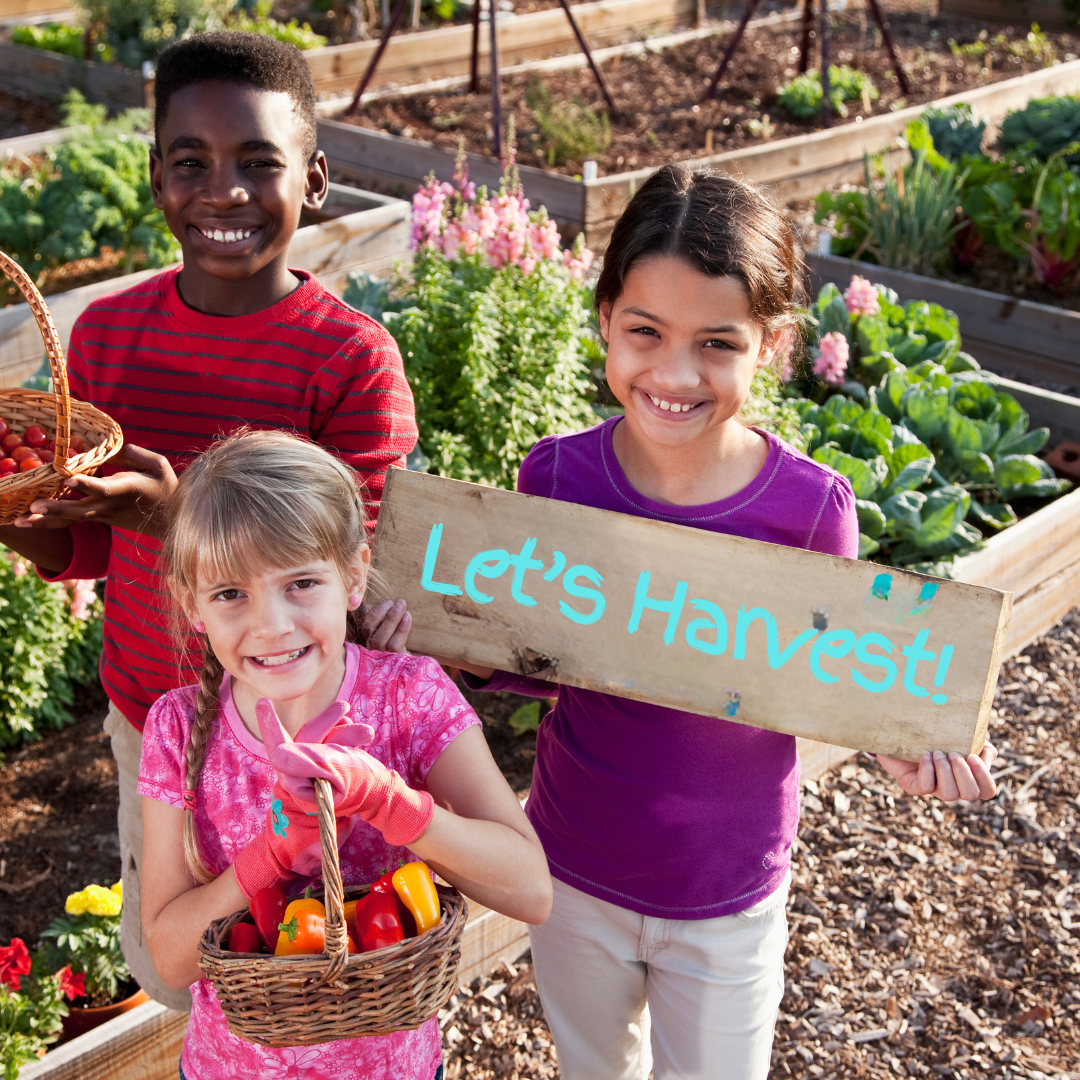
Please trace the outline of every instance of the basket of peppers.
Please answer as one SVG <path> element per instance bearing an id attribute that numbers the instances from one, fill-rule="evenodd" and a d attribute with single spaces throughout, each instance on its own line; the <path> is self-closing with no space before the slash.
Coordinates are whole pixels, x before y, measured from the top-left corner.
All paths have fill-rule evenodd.
<path id="1" fill-rule="evenodd" d="M 416 1029 L 436 1013 L 454 993 L 467 906 L 458 890 L 436 885 L 423 862 L 407 863 L 369 885 L 343 888 L 337 845 L 332 791 L 327 780 L 315 780 L 320 831 L 324 889 L 322 900 L 310 891 L 290 900 L 278 889 L 263 889 L 252 898 L 249 908 L 210 923 L 199 944 L 199 966 L 213 985 L 232 1034 L 263 1045 L 281 1048 Z"/>

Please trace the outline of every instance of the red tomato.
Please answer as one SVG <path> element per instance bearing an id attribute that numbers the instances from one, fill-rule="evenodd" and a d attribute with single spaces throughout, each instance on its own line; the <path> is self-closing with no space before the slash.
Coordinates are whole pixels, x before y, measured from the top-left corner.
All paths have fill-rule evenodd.
<path id="1" fill-rule="evenodd" d="M 73 433 L 70 437 L 69 446 L 70 452 L 73 454 L 84 452 L 85 448 L 84 442 L 81 436 Z"/>
<path id="2" fill-rule="evenodd" d="M 24 458 L 19 465 L 19 472 L 27 472 L 31 470 L 42 466 L 41 460 L 35 456 Z"/>
<path id="3" fill-rule="evenodd" d="M 0 476 L 6 476 L 18 471 L 18 463 L 9 457 L 0 458 Z"/>
<path id="4" fill-rule="evenodd" d="M 50 440 L 47 445 L 47 449 L 52 450 L 50 451 L 55 451 L 55 440 Z"/>
<path id="5" fill-rule="evenodd" d="M 6 436 L 10 431 L 9 425 L 0 417 L 0 439 Z"/>
<path id="6" fill-rule="evenodd" d="M 36 457 L 38 456 L 35 450 L 25 445 L 20 445 L 10 452 L 10 456 L 17 462 L 21 462 L 28 457 Z"/>
<path id="7" fill-rule="evenodd" d="M 49 463 L 53 461 L 55 457 L 53 450 L 44 448 L 38 450 L 37 455 L 43 463 Z"/>
<path id="8" fill-rule="evenodd" d="M 35 448 L 44 447 L 48 442 L 48 437 L 45 431 L 40 425 L 35 424 L 29 426 L 25 431 L 23 435 L 23 441 L 25 445 Z"/>
<path id="9" fill-rule="evenodd" d="M 21 436 L 9 432 L 2 438 L 2 445 L 6 453 L 10 454 L 12 450 L 24 444 Z"/>

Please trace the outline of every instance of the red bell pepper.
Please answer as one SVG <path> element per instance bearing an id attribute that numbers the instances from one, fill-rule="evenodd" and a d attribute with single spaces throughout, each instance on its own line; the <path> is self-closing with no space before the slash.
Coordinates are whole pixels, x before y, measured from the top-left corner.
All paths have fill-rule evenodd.
<path id="1" fill-rule="evenodd" d="M 359 943 L 363 953 L 386 947 L 404 939 L 405 935 L 397 896 L 379 892 L 371 892 L 362 905 L 358 903 L 355 913 Z"/>
<path id="2" fill-rule="evenodd" d="M 237 924 L 231 929 L 228 941 L 228 950 L 233 952 L 246 953 L 258 953 L 263 951 L 263 942 L 261 933 L 256 926 L 250 923 L 242 922 Z"/>
<path id="3" fill-rule="evenodd" d="M 285 895 L 278 888 L 264 888 L 256 893 L 250 903 L 250 910 L 267 951 L 273 953 L 279 937 L 279 924 L 284 921 L 287 903 Z"/>

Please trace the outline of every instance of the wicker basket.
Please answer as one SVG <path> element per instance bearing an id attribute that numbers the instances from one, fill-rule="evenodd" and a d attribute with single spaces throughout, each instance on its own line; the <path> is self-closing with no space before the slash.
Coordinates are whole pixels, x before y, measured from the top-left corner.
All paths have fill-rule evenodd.
<path id="1" fill-rule="evenodd" d="M 0 389 L 0 415 L 15 433 L 20 434 L 33 424 L 39 424 L 55 441 L 54 461 L 23 473 L 14 473 L 0 479 L 0 525 L 10 524 L 29 509 L 32 502 L 40 498 L 56 498 L 63 494 L 65 479 L 73 475 L 89 475 L 118 451 L 123 442 L 121 428 L 112 418 L 86 403 L 71 399 L 61 343 L 45 301 L 31 279 L 20 265 L 0 250 L 0 268 L 22 292 L 35 318 L 44 342 L 55 393 L 15 389 Z M 86 450 L 69 458 L 71 433 L 81 435 Z"/>
<path id="2" fill-rule="evenodd" d="M 211 923 L 199 944 L 199 966 L 214 987 L 231 1032 L 249 1041 L 275 1048 L 308 1045 L 358 1037 L 383 1035 L 417 1028 L 437 1013 L 455 991 L 467 905 L 457 890 L 438 886 L 443 915 L 438 925 L 421 935 L 372 952 L 348 955 L 343 901 L 365 895 L 370 887 L 342 888 L 331 788 L 326 780 L 316 780 L 326 911 L 326 954 L 286 957 L 226 952 L 223 947 L 233 926 L 248 916 L 246 909 Z"/>

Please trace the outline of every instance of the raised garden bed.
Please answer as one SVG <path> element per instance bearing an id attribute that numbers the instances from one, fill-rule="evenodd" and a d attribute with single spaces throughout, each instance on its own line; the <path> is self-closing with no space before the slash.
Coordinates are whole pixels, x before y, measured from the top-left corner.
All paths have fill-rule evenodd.
<path id="1" fill-rule="evenodd" d="M 0 41 L 0 89 L 27 97 L 60 100 L 71 86 L 80 90 L 88 99 L 118 110 L 152 103 L 152 84 L 139 73 Z M 468 75 L 471 55 L 471 26 L 460 25 L 392 37 L 371 86 L 412 85 L 431 79 Z M 646 33 L 663 31 L 692 22 L 697 16 L 698 0 L 597 0 L 576 5 L 576 17 L 592 45 L 608 44 Z M 501 63 L 508 65 L 577 51 L 578 46 L 562 9 L 550 9 L 503 20 L 499 42 Z M 313 49 L 305 52 L 321 97 L 352 94 L 379 42 L 373 40 Z M 487 35 L 481 34 L 481 64 L 485 64 L 489 46 Z"/>
<path id="2" fill-rule="evenodd" d="M 315 273 L 323 284 L 338 293 L 343 290 L 347 273 L 358 268 L 379 274 L 407 255 L 410 232 L 410 209 L 407 202 L 334 184 L 324 211 L 345 210 L 344 214 L 298 229 L 290 248 L 290 266 Z M 43 346 L 33 317 L 25 303 L 0 309 L 0 385 L 18 385 L 37 372 L 42 363 Z M 98 297 L 133 285 L 161 271 L 148 270 L 133 274 L 110 278 L 47 297 L 48 305 L 65 347 L 75 320 L 89 304 Z"/>
<path id="3" fill-rule="evenodd" d="M 1059 0 L 939 0 L 939 9 L 942 15 L 974 20 L 981 24 L 999 24 L 1025 27 L 1035 22 L 1044 30 L 1069 30 L 1075 33 L 1078 28 L 1078 16 L 1067 11 Z"/>
<path id="4" fill-rule="evenodd" d="M 692 155 L 696 163 L 739 175 L 754 182 L 770 185 L 779 198 L 790 200 L 811 197 L 831 185 L 862 179 L 864 155 L 892 148 L 908 123 L 923 112 L 921 104 L 833 128 L 708 155 Z M 319 142 L 337 176 L 408 196 L 430 171 L 442 180 L 452 180 L 456 153 L 441 146 L 332 120 L 319 121 Z M 616 219 L 635 190 L 654 171 L 650 166 L 586 181 L 525 165 L 520 170 L 525 193 L 534 205 L 544 205 L 566 234 L 583 231 L 590 247 L 602 250 Z M 1074 60 L 939 99 L 938 104 L 970 103 L 981 115 L 996 118 L 1025 105 L 1033 97 L 1065 94 L 1080 90 L 1080 60 Z M 499 163 L 479 154 L 468 154 L 470 178 L 480 183 L 497 186 L 500 174 Z M 688 94 L 694 81 L 687 75 Z"/>
<path id="5" fill-rule="evenodd" d="M 0 26 L 18 23 L 38 22 L 48 19 L 66 20 L 74 18 L 74 10 L 72 4 L 63 0 L 0 0 Z"/>
<path id="6" fill-rule="evenodd" d="M 959 316 L 964 347 L 985 367 L 1023 383 L 1044 383 L 1080 387 L 1080 354 L 1076 351 L 1080 335 L 1080 312 L 977 289 L 940 279 L 918 275 L 844 258 L 811 254 L 806 259 L 815 289 L 829 281 L 844 289 L 853 275 L 866 276 L 895 290 L 902 301 L 931 298 Z M 1080 433 L 1080 426 L 1073 428 L 1072 439 Z"/>

